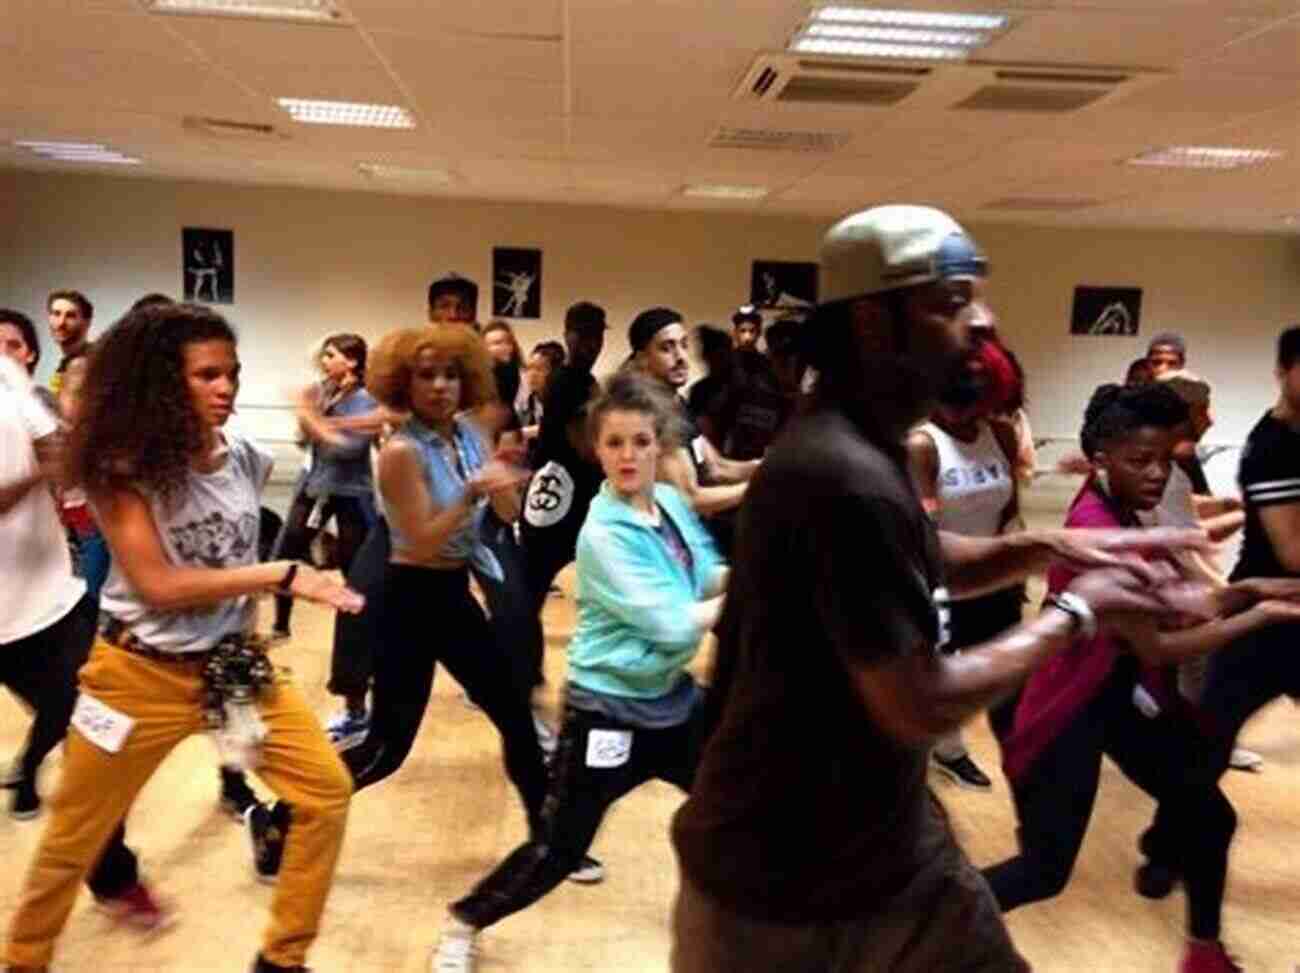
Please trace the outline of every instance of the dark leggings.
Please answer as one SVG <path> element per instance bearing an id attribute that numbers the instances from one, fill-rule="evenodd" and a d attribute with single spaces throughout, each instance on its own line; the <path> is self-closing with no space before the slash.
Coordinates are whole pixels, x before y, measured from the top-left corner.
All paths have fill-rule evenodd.
<path id="1" fill-rule="evenodd" d="M 384 610 L 377 620 L 371 724 L 364 741 L 342 754 L 358 791 L 385 779 L 399 768 L 411 750 L 431 695 L 436 663 L 441 662 L 494 724 L 501 736 L 505 769 L 525 805 L 531 827 L 535 827 L 546 789 L 546 772 L 527 697 L 518 691 L 510 659 L 469 590 L 469 571 L 389 564 L 384 579 Z"/>
<path id="2" fill-rule="evenodd" d="M 34 781 L 40 766 L 50 751 L 64 738 L 78 697 L 77 672 L 88 658 L 96 630 L 96 601 L 86 594 L 69 613 L 52 625 L 23 639 L 0 646 L 0 683 L 6 686 L 33 710 L 34 717 L 25 748 L 18 761 L 19 771 L 26 780 Z M 131 887 L 138 881 L 137 859 L 125 844 L 124 826 L 119 825 L 87 878 L 88 887 L 99 898 L 115 897 Z"/>
<path id="3" fill-rule="evenodd" d="M 1198 707 L 1214 734 L 1213 745 L 1201 768 L 1209 785 L 1218 780 L 1226 770 L 1239 732 L 1256 712 L 1282 695 L 1290 695 L 1300 701 L 1300 625 L 1289 624 L 1273 626 L 1255 632 L 1210 656 L 1205 685 Z M 1140 848 L 1147 857 L 1176 871 L 1181 870 L 1182 860 L 1176 834 L 1169 826 L 1162 802 L 1149 829 L 1141 838 Z"/>
<path id="4" fill-rule="evenodd" d="M 1120 662 L 1121 670 L 1113 673 L 1099 693 L 1037 759 L 1023 777 L 1011 782 L 1019 824 L 1020 855 L 983 871 L 1004 912 L 1060 894 L 1067 883 L 1089 823 L 1097 791 L 1103 754 L 1110 756 L 1126 777 L 1159 802 L 1158 818 L 1182 865 L 1188 902 L 1188 932 L 1195 938 L 1218 939 L 1226 876 L 1228 847 L 1235 827 L 1235 813 L 1223 793 L 1200 772 L 1209 746 L 1201 732 L 1181 711 L 1165 712 L 1154 718 L 1143 717 L 1132 702 L 1135 666 Z"/>
<path id="5" fill-rule="evenodd" d="M 320 522 L 324 525 L 332 516 L 337 524 L 338 536 L 337 550 L 339 565 L 346 574 L 364 540 L 373 517 L 368 512 L 365 497 L 330 495 L 319 499 L 323 506 Z M 307 560 L 315 531 L 307 525 L 318 500 L 300 489 L 291 506 L 278 545 L 278 558 L 292 560 Z M 294 601 L 293 597 L 276 595 L 275 628 L 281 631 L 288 631 Z"/>
<path id="6" fill-rule="evenodd" d="M 543 682 L 542 653 L 537 647 L 544 646 L 544 634 L 539 607 L 533 598 L 527 575 L 527 566 L 523 550 L 516 540 L 512 526 L 501 521 L 489 510 L 482 527 L 483 540 L 496 557 L 503 570 L 503 579 L 496 579 L 476 571 L 473 576 L 484 594 L 493 630 L 511 658 L 517 689 L 528 697 L 533 688 Z"/>
<path id="7" fill-rule="evenodd" d="M 610 805 L 649 779 L 661 779 L 689 792 L 695 775 L 704 738 L 703 706 L 697 706 L 688 722 L 664 729 L 637 729 L 588 711 L 568 707 L 552 767 L 552 778 L 543 811 L 542 829 L 516 849 L 466 897 L 452 905 L 451 912 L 459 919 L 480 930 L 536 902 L 560 884 L 585 856 Z M 589 737 L 593 730 L 631 735 L 626 761 L 615 767 L 589 767 Z"/>
<path id="8" fill-rule="evenodd" d="M 364 610 L 358 614 L 335 612 L 330 678 L 327 687 L 332 694 L 355 698 L 364 697 L 370 686 L 374 665 L 375 646 L 378 641 L 378 621 L 383 615 L 383 593 L 391 547 L 391 536 L 386 520 L 380 517 L 369 532 L 345 576 L 349 586 L 364 596 L 366 601 Z"/>

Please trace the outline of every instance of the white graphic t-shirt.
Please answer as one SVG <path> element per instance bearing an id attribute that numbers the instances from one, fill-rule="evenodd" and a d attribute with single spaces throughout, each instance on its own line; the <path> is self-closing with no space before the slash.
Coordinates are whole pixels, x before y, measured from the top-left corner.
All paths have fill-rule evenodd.
<path id="1" fill-rule="evenodd" d="M 214 473 L 191 472 L 179 498 L 169 507 L 150 494 L 148 500 L 167 560 L 178 566 L 228 568 L 256 564 L 258 555 L 260 497 L 273 465 L 272 457 L 251 441 L 229 431 L 225 435 L 228 451 L 224 465 Z M 187 610 L 161 611 L 150 607 L 139 597 L 115 561 L 100 603 L 107 614 L 126 625 L 135 637 L 153 649 L 181 654 L 212 648 L 223 636 L 243 630 L 251 609 L 251 599 L 245 596 Z"/>
<path id="2" fill-rule="evenodd" d="M 539 528 L 550 527 L 564 519 L 572 507 L 575 489 L 574 480 L 566 468 L 558 462 L 552 461 L 542 466 L 531 479 L 524 503 L 523 517 L 531 526 Z"/>

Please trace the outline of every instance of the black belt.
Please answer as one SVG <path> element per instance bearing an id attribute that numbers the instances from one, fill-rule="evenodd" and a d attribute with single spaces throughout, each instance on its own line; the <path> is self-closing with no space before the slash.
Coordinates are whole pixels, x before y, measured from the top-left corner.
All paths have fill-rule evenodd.
<path id="1" fill-rule="evenodd" d="M 124 623 L 116 619 L 109 618 L 103 625 L 101 632 L 103 639 L 116 647 L 150 660 L 172 664 L 185 663 L 204 663 L 213 654 L 211 649 L 182 653 L 162 651 L 146 644 L 133 635 Z"/>

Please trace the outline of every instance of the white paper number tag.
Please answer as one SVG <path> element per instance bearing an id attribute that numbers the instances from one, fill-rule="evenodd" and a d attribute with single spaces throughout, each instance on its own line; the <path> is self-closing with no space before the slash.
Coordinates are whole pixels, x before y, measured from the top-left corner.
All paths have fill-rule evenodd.
<path id="1" fill-rule="evenodd" d="M 108 753 L 118 753 L 134 726 L 134 719 L 111 708 L 85 693 L 80 693 L 70 723 L 89 741 Z"/>
<path id="2" fill-rule="evenodd" d="M 633 734 L 631 730 L 594 730 L 589 731 L 586 758 L 586 766 L 594 768 L 613 768 L 626 764 L 630 757 Z"/>

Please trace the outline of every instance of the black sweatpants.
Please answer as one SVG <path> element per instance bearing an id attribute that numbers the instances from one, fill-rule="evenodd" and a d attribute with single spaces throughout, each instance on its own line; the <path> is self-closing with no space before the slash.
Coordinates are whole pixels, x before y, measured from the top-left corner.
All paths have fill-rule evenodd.
<path id="1" fill-rule="evenodd" d="M 1004 911 L 1058 895 L 1065 888 L 1091 817 L 1099 781 L 1102 756 L 1107 754 L 1130 780 L 1159 802 L 1158 816 L 1170 848 L 1176 848 L 1183 870 L 1188 902 L 1188 932 L 1193 938 L 1218 939 L 1226 877 L 1228 848 L 1235 825 L 1235 813 L 1223 793 L 1202 772 L 1209 744 L 1202 732 L 1181 709 L 1146 718 L 1132 702 L 1137 669 L 1130 659 L 1122 659 L 1099 693 L 1038 758 L 1022 778 L 1010 781 L 1019 823 L 1020 855 L 983 871 Z"/>
<path id="2" fill-rule="evenodd" d="M 87 595 L 66 615 L 49 627 L 17 641 L 0 646 L 0 684 L 7 687 L 33 710 L 34 718 L 23 753 L 19 756 L 18 769 L 25 779 L 33 780 L 46 756 L 65 737 L 78 695 L 77 671 L 87 662 L 96 631 L 97 601 Z M 87 879 L 87 885 L 96 897 L 109 898 L 122 894 L 138 881 L 138 861 L 125 843 L 124 827 L 119 825 Z"/>
<path id="3" fill-rule="evenodd" d="M 552 778 L 543 811 L 542 830 L 514 851 L 468 895 L 451 906 L 453 915 L 480 930 L 534 903 L 558 886 L 578 865 L 590 847 L 608 808 L 623 796 L 651 779 L 662 779 L 688 792 L 693 782 L 705 738 L 704 706 L 698 704 L 687 723 L 663 729 L 637 729 L 592 712 L 567 707 L 552 770 Z M 592 734 L 629 734 L 631 743 L 624 760 L 615 766 L 590 766 L 619 760 L 602 761 L 602 739 L 590 740 Z"/>
<path id="4" fill-rule="evenodd" d="M 1212 744 L 1202 767 L 1208 783 L 1216 782 L 1228 768 L 1230 756 L 1242 728 L 1260 709 L 1281 696 L 1288 695 L 1300 702 L 1300 625 L 1288 624 L 1268 627 L 1252 633 L 1210 656 L 1204 689 L 1199 704 L 1202 717 L 1207 721 L 1213 734 Z M 1181 869 L 1182 859 L 1176 836 L 1169 826 L 1162 802 L 1149 829 L 1143 835 L 1140 844 L 1143 853 L 1153 861 L 1177 870 Z"/>
<path id="5" fill-rule="evenodd" d="M 300 490 L 291 505 L 278 544 L 278 559 L 307 560 L 310 550 L 310 545 L 315 531 L 307 525 L 312 512 L 318 502 L 324 503 L 320 522 L 324 524 L 333 516 L 338 530 L 338 558 L 340 567 L 346 574 L 363 542 L 374 518 L 367 508 L 368 499 L 363 497 L 332 495 L 319 499 L 308 496 L 304 490 Z M 282 631 L 288 631 L 294 600 L 291 596 L 276 595 L 275 628 Z"/>
<path id="6" fill-rule="evenodd" d="M 383 780 L 399 768 L 411 750 L 431 695 L 436 664 L 441 662 L 494 724 L 501 736 L 505 769 L 526 807 L 531 828 L 536 827 L 546 789 L 546 770 L 526 694 L 519 693 L 512 664 L 470 591 L 468 570 L 447 570 L 389 564 L 384 579 L 384 610 L 378 620 L 379 638 L 375 645 L 371 726 L 363 741 L 341 755 L 353 776 L 356 791 Z"/>
<path id="7" fill-rule="evenodd" d="M 516 539 L 512 525 L 504 523 L 489 509 L 482 524 L 482 539 L 495 555 L 503 570 L 503 578 L 499 580 L 476 571 L 474 576 L 486 599 L 493 631 L 513 665 L 517 687 L 527 698 L 533 688 L 543 683 L 542 654 L 538 647 L 544 647 L 544 636 L 539 605 L 532 596 L 527 574 L 527 563 L 523 549 Z"/>
<path id="8" fill-rule="evenodd" d="M 378 621 L 382 616 L 384 583 L 391 551 L 391 537 L 387 521 L 381 517 L 370 530 L 345 575 L 347 584 L 366 598 L 365 608 L 358 614 L 335 612 L 330 678 L 326 687 L 334 696 L 361 697 L 369 690 L 373 671 L 374 647 L 378 640 Z"/>
<path id="9" fill-rule="evenodd" d="M 529 610 L 539 621 L 536 629 L 523 649 L 523 664 L 531 674 L 534 686 L 543 682 L 544 635 L 540 622 L 543 607 L 556 577 L 576 556 L 577 539 L 590 504 L 590 497 L 583 503 L 579 502 L 582 498 L 575 496 L 573 506 L 562 522 L 543 528 L 533 526 L 525 519 L 521 525 L 525 588 L 529 598 Z"/>

